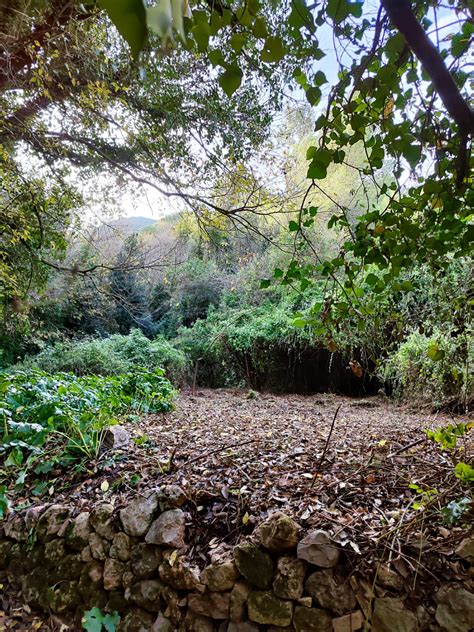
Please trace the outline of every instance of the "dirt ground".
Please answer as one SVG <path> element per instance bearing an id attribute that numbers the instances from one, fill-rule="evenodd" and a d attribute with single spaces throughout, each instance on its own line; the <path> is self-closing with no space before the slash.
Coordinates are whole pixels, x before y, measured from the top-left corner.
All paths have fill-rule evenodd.
<path id="1" fill-rule="evenodd" d="M 304 528 L 329 528 L 336 539 L 353 553 L 355 566 L 366 564 L 369 557 L 398 556 L 409 566 L 417 564 L 421 546 L 424 559 L 450 553 L 463 533 L 459 527 L 444 525 L 441 510 L 449 501 L 461 499 L 464 493 L 461 483 L 454 477 L 450 455 L 441 452 L 425 435 L 425 429 L 467 419 L 450 415 L 405 409 L 382 397 L 358 399 L 329 395 L 310 396 L 259 394 L 233 390 L 200 390 L 194 395 L 190 392 L 181 392 L 175 411 L 169 414 L 145 416 L 124 425 L 129 434 L 129 444 L 117 450 L 106 448 L 98 461 L 87 469 L 71 473 L 70 480 L 58 479 L 52 496 L 56 502 L 71 502 L 83 510 L 101 498 L 119 507 L 129 497 L 168 484 L 179 484 L 188 496 L 190 556 L 204 561 L 209 550 L 223 542 L 231 544 L 252 531 L 255 525 L 276 509 L 291 514 Z M 44 617 L 34 619 L 8 590 L 3 597 L 3 609 L 0 613 L 0 630 L 22 630 L 47 629 Z M 472 460 L 472 444 L 463 439 L 464 461 Z M 408 486 L 414 483 L 424 490 L 436 490 L 431 496 L 423 496 Z M 413 506 L 414 501 L 425 506 L 425 512 Z M 426 561 L 426 573 L 434 574 Z"/>

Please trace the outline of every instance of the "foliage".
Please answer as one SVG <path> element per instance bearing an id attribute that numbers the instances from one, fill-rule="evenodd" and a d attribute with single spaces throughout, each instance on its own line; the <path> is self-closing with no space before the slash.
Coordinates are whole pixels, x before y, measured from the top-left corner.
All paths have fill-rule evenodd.
<path id="1" fill-rule="evenodd" d="M 106 614 L 102 613 L 101 608 L 95 607 L 84 613 L 82 620 L 83 629 L 87 632 L 102 632 L 103 629 L 106 632 L 115 632 L 119 623 L 121 618 L 119 614 L 116 612 Z"/>
<path id="2" fill-rule="evenodd" d="M 152 340 L 148 339 L 139 329 L 134 329 L 128 336 L 116 334 L 107 338 L 99 339 L 90 338 L 76 341 L 60 342 L 53 345 L 49 345 L 37 355 L 28 357 L 18 368 L 25 370 L 33 367 L 54 372 L 71 372 L 78 376 L 87 375 L 97 375 L 112 376 L 122 373 L 131 372 L 135 366 L 144 367 L 149 370 L 154 370 L 158 367 L 162 367 L 170 379 L 177 383 L 183 382 L 187 368 L 185 356 L 161 335 Z"/>

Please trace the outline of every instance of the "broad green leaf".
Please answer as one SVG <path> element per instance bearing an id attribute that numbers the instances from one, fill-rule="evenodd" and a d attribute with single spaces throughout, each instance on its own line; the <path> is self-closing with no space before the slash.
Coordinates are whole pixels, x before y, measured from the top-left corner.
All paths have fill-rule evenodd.
<path id="1" fill-rule="evenodd" d="M 232 65 L 226 69 L 224 73 L 219 77 L 219 83 L 222 88 L 229 98 L 236 92 L 236 90 L 240 87 L 243 75 L 241 69 L 236 65 Z"/>
<path id="2" fill-rule="evenodd" d="M 231 46 L 235 51 L 235 52 L 240 53 L 247 41 L 247 36 L 243 34 L 237 33 L 230 38 L 230 42 Z"/>
<path id="3" fill-rule="evenodd" d="M 120 33 L 130 46 L 134 57 L 137 58 L 144 46 L 147 38 L 147 17 L 145 7 L 142 0 L 99 0 L 99 4 L 107 13 L 109 17 Z"/>
<path id="4" fill-rule="evenodd" d="M 211 33 L 209 24 L 207 23 L 200 23 L 192 28 L 191 32 L 198 46 L 199 52 L 205 52 L 207 49 Z"/>
<path id="5" fill-rule="evenodd" d="M 265 41 L 263 50 L 261 52 L 261 57 L 262 61 L 269 63 L 274 63 L 279 61 L 285 56 L 285 51 L 282 40 L 278 37 L 274 36 L 269 36 Z"/>

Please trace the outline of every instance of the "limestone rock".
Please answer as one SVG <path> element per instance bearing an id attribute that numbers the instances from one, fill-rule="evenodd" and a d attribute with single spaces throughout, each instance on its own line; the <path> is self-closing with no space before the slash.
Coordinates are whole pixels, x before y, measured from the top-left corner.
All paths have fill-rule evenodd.
<path id="1" fill-rule="evenodd" d="M 150 632 L 154 619 L 153 615 L 141 609 L 137 608 L 129 612 L 120 622 L 117 629 L 117 632 Z"/>
<path id="2" fill-rule="evenodd" d="M 230 604 L 229 617 L 231 621 L 235 623 L 240 622 L 246 617 L 247 613 L 246 604 L 250 590 L 248 584 L 243 581 L 238 581 L 233 587 L 230 596 Z"/>
<path id="3" fill-rule="evenodd" d="M 298 599 L 298 604 L 304 606 L 308 608 L 311 608 L 313 604 L 313 600 L 312 597 L 308 596 L 305 596 Z"/>
<path id="4" fill-rule="evenodd" d="M 168 559 L 165 558 L 159 568 L 159 574 L 162 581 L 173 588 L 180 590 L 192 590 L 201 587 L 199 572 L 198 568 L 190 565 L 186 560 L 181 557 L 176 557 L 176 559 L 172 560 L 168 557 Z"/>
<path id="5" fill-rule="evenodd" d="M 115 450 L 122 448 L 128 447 L 131 442 L 131 437 L 129 432 L 123 426 L 119 425 L 111 425 L 105 429 L 103 440 L 103 446 L 110 449 Z"/>
<path id="6" fill-rule="evenodd" d="M 296 606 L 293 621 L 296 632 L 332 632 L 332 619 L 330 615 L 322 609 L 314 608 L 307 608 L 303 606 Z"/>
<path id="7" fill-rule="evenodd" d="M 157 495 L 159 505 L 161 512 L 168 510 L 182 507 L 185 503 L 187 499 L 187 495 L 182 488 L 174 484 L 169 484 L 158 490 Z"/>
<path id="8" fill-rule="evenodd" d="M 376 575 L 376 582 L 382 586 L 388 589 L 396 591 L 401 591 L 405 583 L 405 581 L 396 571 L 392 569 L 386 564 L 382 564 L 377 568 Z"/>
<path id="9" fill-rule="evenodd" d="M 333 619 L 332 622 L 334 632 L 356 632 L 363 628 L 365 619 L 363 614 L 361 610 L 339 617 Z"/>
<path id="10" fill-rule="evenodd" d="M 53 571 L 50 575 L 50 579 L 52 583 L 59 582 L 66 580 L 74 580 L 79 579 L 83 569 L 83 564 L 79 554 L 70 554 L 63 557 L 55 567 Z"/>
<path id="11" fill-rule="evenodd" d="M 140 543 L 131 548 L 130 559 L 131 569 L 134 575 L 138 579 L 146 579 L 151 577 L 156 574 L 162 561 L 162 553 L 158 547 L 144 543 Z"/>
<path id="12" fill-rule="evenodd" d="M 90 547 L 86 546 L 80 553 L 81 559 L 84 562 L 91 562 L 93 559 L 91 553 Z"/>
<path id="13" fill-rule="evenodd" d="M 194 613 L 214 619 L 228 619 L 229 615 L 230 599 L 230 593 L 216 592 L 206 592 L 204 593 L 193 593 L 188 596 L 188 606 Z"/>
<path id="14" fill-rule="evenodd" d="M 47 543 L 44 548 L 44 558 L 47 565 L 55 566 L 59 564 L 62 559 L 66 556 L 66 547 L 65 543 L 63 539 L 54 539 Z"/>
<path id="15" fill-rule="evenodd" d="M 114 537 L 110 548 L 109 555 L 113 558 L 125 562 L 130 559 L 130 539 L 128 535 L 122 532 L 118 532 Z"/>
<path id="16" fill-rule="evenodd" d="M 27 532 L 29 532 L 35 528 L 36 528 L 38 521 L 40 517 L 47 507 L 47 505 L 34 505 L 26 510 L 24 516 L 26 528 Z"/>
<path id="17" fill-rule="evenodd" d="M 443 587 L 436 593 L 435 598 L 438 604 L 435 615 L 436 620 L 441 627 L 448 632 L 468 632 L 474 630 L 474 594 L 463 588 L 454 586 L 452 587 Z"/>
<path id="18" fill-rule="evenodd" d="M 106 559 L 104 567 L 103 576 L 104 588 L 109 591 L 119 589 L 122 585 L 122 578 L 124 571 L 124 564 L 115 559 L 108 558 L 110 559 Z"/>
<path id="19" fill-rule="evenodd" d="M 213 620 L 207 617 L 198 614 L 191 611 L 187 611 L 184 623 L 184 630 L 192 632 L 214 632 L 214 625 Z"/>
<path id="20" fill-rule="evenodd" d="M 291 624 L 293 612 L 293 606 L 292 602 L 282 600 L 277 597 L 270 591 L 253 591 L 249 593 L 248 602 L 248 611 L 250 620 L 262 624 L 285 627 Z"/>
<path id="21" fill-rule="evenodd" d="M 157 518 L 151 525 L 145 537 L 145 542 L 176 548 L 184 547 L 185 529 L 185 515 L 183 511 L 179 509 L 167 510 Z"/>
<path id="22" fill-rule="evenodd" d="M 28 531 L 26 526 L 24 516 L 17 514 L 10 514 L 4 525 L 4 532 L 7 537 L 16 541 L 21 542 L 27 541 L 28 537 Z"/>
<path id="23" fill-rule="evenodd" d="M 203 570 L 201 577 L 202 582 L 212 591 L 225 591 L 231 589 L 239 576 L 237 569 L 233 561 L 226 561 L 226 562 L 210 564 Z"/>
<path id="24" fill-rule="evenodd" d="M 297 547 L 297 554 L 298 558 L 302 559 L 314 565 L 326 568 L 334 567 L 337 563 L 340 556 L 340 552 L 336 544 L 332 542 L 328 533 L 323 530 L 315 530 L 308 533 L 299 543 Z"/>
<path id="25" fill-rule="evenodd" d="M 136 537 L 143 537 L 148 530 L 158 507 L 158 500 L 156 494 L 153 494 L 146 499 L 138 498 L 129 503 L 126 507 L 120 510 L 119 517 L 124 530 L 128 535 Z"/>
<path id="26" fill-rule="evenodd" d="M 91 513 L 89 521 L 91 526 L 95 531 L 99 535 L 103 538 L 108 540 L 112 540 L 115 534 L 114 526 L 113 525 L 114 519 L 113 515 L 114 511 L 114 506 L 109 503 L 102 503 L 94 508 Z"/>
<path id="27" fill-rule="evenodd" d="M 172 622 L 160 612 L 151 629 L 151 632 L 174 632 L 174 627 Z"/>
<path id="28" fill-rule="evenodd" d="M 290 557 L 280 557 L 277 563 L 277 573 L 273 585 L 273 591 L 280 598 L 297 600 L 301 597 L 303 593 L 305 573 L 305 563 L 301 560 Z"/>
<path id="29" fill-rule="evenodd" d="M 143 580 L 133 585 L 129 592 L 129 598 L 139 606 L 153 612 L 160 612 L 160 597 L 165 587 L 163 583 L 158 580 L 151 580 Z"/>
<path id="30" fill-rule="evenodd" d="M 416 615 L 412 612 L 405 609 L 403 600 L 395 598 L 375 598 L 374 603 L 371 632 L 418 632 L 418 627 Z"/>
<path id="31" fill-rule="evenodd" d="M 172 621 L 176 626 L 181 620 L 182 616 L 182 612 L 181 608 L 183 604 L 178 592 L 167 586 L 166 585 L 163 591 L 162 597 L 166 604 L 166 609 L 163 614 Z"/>
<path id="32" fill-rule="evenodd" d="M 236 623 L 230 622 L 226 628 L 226 632 L 258 632 L 260 628 L 256 624 L 249 621 L 243 621 L 245 622 Z"/>
<path id="33" fill-rule="evenodd" d="M 48 608 L 47 591 L 48 586 L 45 580 L 45 575 L 44 570 L 40 568 L 36 568 L 21 578 L 21 587 L 22 597 L 25 602 L 35 607 L 46 609 Z"/>
<path id="34" fill-rule="evenodd" d="M 48 597 L 50 609 L 56 613 L 63 613 L 74 609 L 79 605 L 81 601 L 78 589 L 78 581 L 63 581 L 56 584 L 56 587 L 50 592 Z"/>
<path id="35" fill-rule="evenodd" d="M 270 556 L 265 552 L 261 550 L 255 545 L 248 543 L 244 543 L 234 548 L 234 558 L 236 566 L 240 573 L 253 585 L 258 588 L 265 589 L 270 587 L 274 574 L 274 565 Z"/>
<path id="36" fill-rule="evenodd" d="M 76 550 L 82 550 L 88 543 L 91 530 L 89 520 L 90 516 L 89 512 L 81 512 L 76 517 L 72 518 L 70 523 L 67 528 L 65 534 L 65 540 L 68 546 Z"/>
<path id="37" fill-rule="evenodd" d="M 97 533 L 94 532 L 89 535 L 89 546 L 92 558 L 98 560 L 105 560 L 108 554 L 110 546 L 108 542 L 100 537 Z"/>
<path id="38" fill-rule="evenodd" d="M 4 540 L 6 541 L 0 541 L 0 570 L 3 570 L 7 568 L 9 561 L 10 552 L 14 543 Z"/>
<path id="39" fill-rule="evenodd" d="M 467 561 L 471 564 L 474 564 L 474 536 L 472 535 L 465 538 L 461 542 L 456 549 L 456 554 L 463 559 Z"/>
<path id="40" fill-rule="evenodd" d="M 282 512 L 275 512 L 260 525 L 256 531 L 256 537 L 263 547 L 272 552 L 278 553 L 290 550 L 296 548 L 298 541 L 298 537 L 302 527 L 293 520 Z"/>
<path id="41" fill-rule="evenodd" d="M 332 611 L 341 616 L 356 607 L 356 599 L 352 589 L 348 580 L 337 577 L 332 569 L 313 572 L 307 579 L 305 583 L 306 592 L 318 602 L 322 607 Z"/>
<path id="42" fill-rule="evenodd" d="M 56 537 L 70 515 L 70 509 L 67 507 L 59 505 L 52 505 L 45 510 L 45 511 L 38 520 L 36 533 L 39 540 L 43 542 L 46 542 Z"/>

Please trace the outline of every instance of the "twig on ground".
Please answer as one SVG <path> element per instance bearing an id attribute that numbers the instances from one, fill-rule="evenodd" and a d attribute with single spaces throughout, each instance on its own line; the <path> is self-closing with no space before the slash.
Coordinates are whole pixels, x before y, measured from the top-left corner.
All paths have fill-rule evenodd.
<path id="1" fill-rule="evenodd" d="M 342 404 L 340 404 L 337 408 L 334 415 L 330 429 L 322 455 L 317 469 L 315 473 L 309 489 L 311 490 L 313 487 L 320 471 L 327 451 L 332 434 L 338 414 Z"/>
<path id="2" fill-rule="evenodd" d="M 230 444 L 223 446 L 219 448 L 202 454 L 196 457 L 185 462 L 181 467 L 184 467 L 197 461 L 208 456 L 212 456 L 213 455 L 223 451 L 229 448 L 239 447 L 255 442 L 259 441 L 259 438 L 255 438 L 253 439 L 247 440 L 243 442 Z"/>

